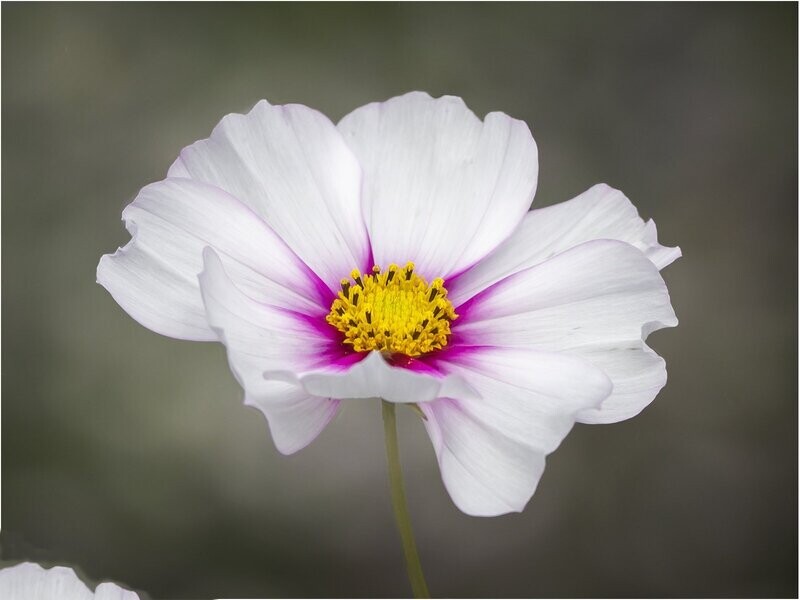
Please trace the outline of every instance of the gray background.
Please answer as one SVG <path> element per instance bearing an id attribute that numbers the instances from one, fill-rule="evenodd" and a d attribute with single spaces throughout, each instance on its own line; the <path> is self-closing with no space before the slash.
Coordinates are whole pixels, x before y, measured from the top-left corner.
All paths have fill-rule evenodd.
<path id="1" fill-rule="evenodd" d="M 420 550 L 433 594 L 444 596 L 792 596 L 797 594 L 797 8 L 795 4 L 341 5 L 6 5 L 2 6 L 2 559 L 77 565 L 90 579 L 117 579 L 156 598 L 270 596 L 398 596 L 408 592 L 389 502 L 378 404 L 351 403 L 313 445 L 289 459 L 277 454 L 261 414 L 243 406 L 220 345 L 179 342 L 153 334 L 130 319 L 94 281 L 97 259 L 128 241 L 119 212 L 144 184 L 160 179 L 182 146 L 205 136 L 225 113 L 248 110 L 258 99 L 309 104 L 336 120 L 361 104 L 416 89 L 461 95 L 478 114 L 500 109 L 530 123 L 541 152 L 538 207 L 565 200 L 601 181 L 624 190 L 646 218 L 656 218 L 663 243 L 681 245 L 685 257 L 664 271 L 681 326 L 654 334 L 649 341 L 668 363 L 670 381 L 655 403 L 636 419 L 611 426 L 578 426 L 550 459 L 539 490 L 523 514 L 490 519 L 469 518 L 456 509 L 444 491 L 429 440 L 413 413 L 401 410 L 401 449 Z"/>

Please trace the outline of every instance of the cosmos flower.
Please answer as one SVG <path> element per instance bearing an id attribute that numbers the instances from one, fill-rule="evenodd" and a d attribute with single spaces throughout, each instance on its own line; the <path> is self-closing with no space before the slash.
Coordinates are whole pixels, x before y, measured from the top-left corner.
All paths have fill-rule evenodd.
<path id="1" fill-rule="evenodd" d="M 80 579 L 72 569 L 59 566 L 46 569 L 37 564 L 27 562 L 0 570 L 0 597 L 4 600 L 139 600 L 139 596 L 112 583 L 101 583 L 93 593 Z"/>
<path id="2" fill-rule="evenodd" d="M 96 278 L 132 317 L 155 332 L 181 339 L 224 343 L 231 368 L 245 392 L 245 402 L 264 412 L 277 448 L 288 455 L 308 445 L 334 417 L 344 399 L 379 399 L 419 407 L 439 462 L 444 484 L 458 508 L 472 515 L 496 515 L 522 510 L 538 485 L 547 454 L 555 450 L 574 423 L 611 423 L 637 415 L 667 382 L 664 361 L 644 343 L 649 332 L 678 324 L 659 270 L 680 256 L 680 250 L 658 245 L 654 222 L 643 222 L 624 194 L 601 183 L 565 203 L 529 212 L 539 177 L 537 147 L 526 124 L 499 112 L 489 113 L 482 122 L 456 97 L 433 98 L 416 92 L 356 109 L 336 125 L 319 112 L 300 105 L 273 106 L 262 100 L 247 114 L 226 115 L 209 137 L 185 148 L 162 181 L 146 186 L 122 214 L 133 239 L 122 249 L 101 259 Z"/>

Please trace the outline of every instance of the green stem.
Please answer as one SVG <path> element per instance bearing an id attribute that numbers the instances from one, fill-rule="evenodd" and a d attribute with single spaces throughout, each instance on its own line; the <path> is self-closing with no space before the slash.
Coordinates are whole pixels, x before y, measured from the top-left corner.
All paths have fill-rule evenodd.
<path id="1" fill-rule="evenodd" d="M 405 494 L 399 455 L 396 422 L 395 405 L 382 399 L 382 410 L 391 493 L 396 522 L 402 543 L 409 581 L 415 598 L 430 598 L 415 543 Z"/>

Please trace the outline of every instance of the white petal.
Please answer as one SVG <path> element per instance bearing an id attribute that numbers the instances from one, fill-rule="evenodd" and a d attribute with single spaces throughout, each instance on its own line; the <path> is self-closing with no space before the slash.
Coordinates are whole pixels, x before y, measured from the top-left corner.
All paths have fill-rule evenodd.
<path id="1" fill-rule="evenodd" d="M 202 305 L 197 302 L 196 291 L 190 282 L 173 269 L 155 259 L 152 255 L 141 249 L 134 242 L 119 250 L 113 255 L 103 255 L 97 267 L 97 282 L 107 289 L 122 308 L 139 323 L 155 332 L 174 338 L 199 341 L 215 340 L 216 336 L 208 327 Z M 129 228 L 134 236 L 136 229 Z"/>
<path id="2" fill-rule="evenodd" d="M 454 395 L 458 397 L 477 398 L 476 392 L 458 375 L 443 376 L 415 371 L 388 365 L 379 352 L 373 351 L 364 359 L 346 369 L 335 370 L 327 369 L 318 369 L 306 372 L 301 372 L 286 370 L 273 370 L 266 373 L 266 377 L 300 385 L 311 395 L 335 398 L 381 398 L 390 402 L 401 403 L 424 403 L 439 397 Z"/>
<path id="3" fill-rule="evenodd" d="M 99 584 L 96 595 L 80 580 L 72 569 L 65 567 L 56 567 L 45 569 L 35 563 L 24 563 L 0 570 L 0 597 L 4 600 L 93 600 L 138 600 L 138 595 L 111 583 Z"/>
<path id="4" fill-rule="evenodd" d="M 532 268 L 520 272 L 494 285 L 459 310 L 464 313 L 454 328 L 454 334 L 463 344 L 488 344 L 572 353 L 603 369 L 614 385 L 614 391 L 599 408 L 580 411 L 578 420 L 588 422 L 613 422 L 635 415 L 651 402 L 666 381 L 663 361 L 643 343 L 650 331 L 677 325 L 666 287 L 656 267 L 638 250 L 623 242 L 602 240 L 582 244 Z"/>
<path id="5" fill-rule="evenodd" d="M 139 596 L 131 591 L 122 588 L 112 583 L 106 582 L 97 586 L 95 593 L 95 600 L 139 600 Z"/>
<path id="6" fill-rule="evenodd" d="M 230 368 L 245 391 L 245 403 L 256 407 L 267 417 L 276 446 L 282 453 L 290 454 L 304 447 L 314 439 L 334 416 L 339 402 L 323 398 L 313 398 L 299 386 L 264 380 L 263 373 L 268 370 L 285 369 L 293 371 L 303 371 L 325 363 L 323 357 L 329 343 L 307 318 L 285 309 L 258 302 L 249 297 L 236 287 L 226 273 L 219 258 L 213 250 L 207 248 L 204 253 L 205 267 L 199 277 L 201 290 L 209 323 L 226 347 Z"/>
<path id="7" fill-rule="evenodd" d="M 493 285 L 460 309 L 463 318 L 455 322 L 453 329 L 464 343 L 479 345 L 519 346 L 556 351 L 599 343 L 628 342 L 642 339 L 643 329 L 647 332 L 677 324 L 666 287 L 656 267 L 631 245 L 613 240 L 599 240 L 582 244 L 536 266 L 519 272 Z"/>
<path id="8" fill-rule="evenodd" d="M 603 184 L 598 184 L 571 200 L 552 206 L 529 212 L 515 232 L 491 254 L 472 268 L 448 282 L 449 297 L 457 305 L 494 283 L 512 274 L 540 263 L 555 255 L 588 241 L 602 239 L 613 239 L 626 242 L 638 248 L 660 269 L 666 266 L 681 256 L 680 249 L 661 246 L 657 240 L 655 223 L 651 220 L 646 223 L 639 217 L 636 208 L 621 192 Z"/>
<path id="9" fill-rule="evenodd" d="M 199 276 L 200 288 L 209 324 L 226 347 L 231 365 L 247 391 L 258 390 L 261 384 L 263 371 L 271 369 L 307 369 L 318 364 L 325 349 L 326 340 L 311 324 L 310 320 L 289 310 L 259 302 L 245 295 L 232 281 L 226 272 L 218 255 L 209 247 L 203 251 L 204 269 Z"/>
<path id="10" fill-rule="evenodd" d="M 337 414 L 340 402 L 334 399 L 312 396 L 303 390 L 300 386 L 277 381 L 263 381 L 257 394 L 246 395 L 245 404 L 255 407 L 263 413 L 267 419 L 274 443 L 281 453 L 288 455 L 303 449 L 317 437 Z"/>
<path id="11" fill-rule="evenodd" d="M 235 196 L 262 217 L 302 260 L 333 288 L 355 268 L 366 269 L 369 253 L 368 240 L 362 218 L 360 201 L 361 171 L 357 161 L 330 120 L 319 112 L 300 105 L 272 106 L 262 99 L 247 115 L 231 114 L 222 119 L 209 138 L 185 148 L 170 170 L 170 176 L 187 176 L 216 185 Z"/>
<path id="12" fill-rule="evenodd" d="M 459 509 L 472 516 L 492 516 L 521 511 L 529 498 L 534 493 L 545 466 L 545 454 L 528 446 L 514 442 L 465 411 L 454 400 L 440 399 L 420 406 L 426 416 L 424 423 L 433 442 L 445 486 Z"/>
<path id="13" fill-rule="evenodd" d="M 657 236 L 657 230 L 655 222 L 652 220 L 647 221 L 638 239 L 629 242 L 644 252 L 647 257 L 654 263 L 659 270 L 664 268 L 682 256 L 682 250 L 678 247 L 666 247 L 658 243 Z M 620 238 L 623 241 L 629 241 L 624 239 Z"/>
<path id="14" fill-rule="evenodd" d="M 363 201 L 365 218 L 369 232 L 376 264 L 415 262 L 418 270 L 428 278 L 445 277 L 469 266 L 487 254 L 512 232 L 529 208 L 536 189 L 538 169 L 537 148 L 526 124 L 501 113 L 489 113 L 482 123 L 458 98 L 447 96 L 435 100 L 419 91 L 362 107 L 342 119 L 338 126 L 361 163 L 364 171 Z"/>
<path id="15" fill-rule="evenodd" d="M 638 341 L 629 346 L 611 345 L 595 345 L 572 349 L 570 353 L 584 358 L 604 371 L 613 383 L 613 393 L 597 408 L 585 409 L 578 414 L 578 422 L 590 424 L 597 424 L 618 422 L 635 416 L 650 404 L 666 383 L 667 379 L 665 361 L 642 342 Z"/>
<path id="16" fill-rule="evenodd" d="M 55 567 L 46 570 L 37 564 L 29 563 L 24 563 L 0 570 L 0 597 L 10 600 L 52 600 L 56 598 L 67 600 L 90 600 L 95 596 L 89 589 L 77 576 L 73 570 L 65 567 Z"/>
<path id="17" fill-rule="evenodd" d="M 612 392 L 612 384 L 604 372 L 584 359 L 562 353 L 545 352 L 521 348 L 484 347 L 458 353 L 452 358 L 442 360 L 442 371 L 461 375 L 468 384 L 480 394 L 480 398 L 458 398 L 459 405 L 466 411 L 511 439 L 545 453 L 553 452 L 574 424 L 576 414 L 583 409 L 596 408 Z"/>
<path id="18" fill-rule="evenodd" d="M 97 279 L 129 314 L 146 327 L 168 336 L 194 340 L 213 340 L 217 338 L 208 326 L 196 276 L 202 268 L 202 248 L 210 245 L 223 257 L 227 268 L 239 285 L 255 298 L 314 314 L 325 313 L 320 288 L 324 286 L 259 217 L 239 201 L 216 187 L 185 179 L 169 179 L 145 187 L 122 214 L 133 240 L 114 254 L 102 257 L 97 269 Z"/>
<path id="19" fill-rule="evenodd" d="M 476 348 L 461 352 L 441 361 L 446 372 L 460 375 L 482 396 L 478 400 L 467 398 L 438 400 L 422 407 L 428 419 L 426 426 L 434 444 L 444 483 L 454 502 L 463 511 L 475 516 L 491 516 L 522 510 L 533 494 L 543 470 L 545 455 L 553 451 L 571 429 L 580 410 L 597 406 L 611 391 L 611 382 L 601 371 L 584 360 L 566 355 L 521 349 L 493 348 Z"/>

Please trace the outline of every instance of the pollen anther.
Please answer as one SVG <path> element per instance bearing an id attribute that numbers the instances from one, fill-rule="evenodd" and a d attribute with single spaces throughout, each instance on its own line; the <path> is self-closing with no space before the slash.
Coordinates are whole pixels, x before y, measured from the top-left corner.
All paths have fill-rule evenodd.
<path id="1" fill-rule="evenodd" d="M 356 352 L 377 350 L 387 354 L 402 354 L 413 357 L 446 347 L 450 334 L 450 324 L 457 316 L 451 303 L 447 298 L 447 291 L 441 278 L 434 279 L 430 285 L 414 271 L 414 264 L 410 262 L 402 269 L 403 277 L 396 276 L 401 269 L 393 263 L 384 271 L 378 266 L 373 266 L 370 273 L 362 273 L 355 268 L 350 274 L 350 279 L 341 280 L 341 290 L 332 304 L 326 321 L 344 335 L 343 343 L 351 346 Z"/>

